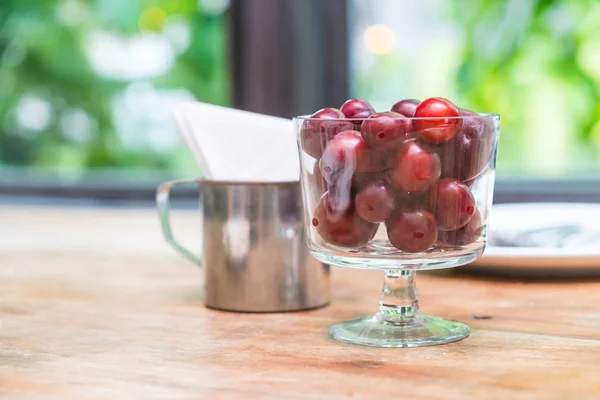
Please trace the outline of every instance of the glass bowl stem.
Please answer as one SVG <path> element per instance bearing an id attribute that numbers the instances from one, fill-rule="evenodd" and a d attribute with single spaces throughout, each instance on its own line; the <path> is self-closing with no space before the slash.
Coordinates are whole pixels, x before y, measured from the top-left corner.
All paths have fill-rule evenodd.
<path id="1" fill-rule="evenodd" d="M 412 270 L 390 270 L 385 272 L 384 282 L 379 302 L 379 316 L 382 321 L 395 324 L 403 324 L 410 323 L 419 309 L 419 304 L 418 295 L 415 283 L 415 272 Z"/>

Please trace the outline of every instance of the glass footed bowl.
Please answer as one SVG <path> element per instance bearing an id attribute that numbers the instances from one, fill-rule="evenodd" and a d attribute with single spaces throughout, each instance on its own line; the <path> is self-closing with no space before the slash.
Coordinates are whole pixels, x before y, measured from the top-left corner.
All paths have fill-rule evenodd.
<path id="1" fill-rule="evenodd" d="M 469 263 L 480 257 L 485 247 L 488 216 L 491 208 L 494 183 L 496 153 L 499 133 L 499 116 L 461 110 L 461 117 L 441 118 L 410 118 L 388 115 L 377 119 L 333 119 L 302 117 L 294 117 L 301 167 L 301 181 L 308 245 L 313 256 L 325 263 L 345 267 L 382 270 L 385 275 L 378 312 L 374 315 L 335 324 L 329 330 L 331 337 L 341 342 L 380 347 L 414 347 L 441 344 L 461 340 L 469 335 L 469 327 L 463 323 L 420 314 L 414 271 L 455 267 Z"/>

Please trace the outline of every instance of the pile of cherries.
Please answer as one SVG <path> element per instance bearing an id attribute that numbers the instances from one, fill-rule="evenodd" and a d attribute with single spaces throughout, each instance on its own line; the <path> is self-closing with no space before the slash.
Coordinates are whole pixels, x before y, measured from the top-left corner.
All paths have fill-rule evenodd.
<path id="1" fill-rule="evenodd" d="M 323 193 L 310 221 L 321 237 L 330 244 L 347 248 L 361 248 L 372 240 L 381 222 L 385 223 L 388 239 L 395 248 L 408 253 L 424 252 L 434 246 L 462 246 L 476 241 L 480 236 L 483 223 L 470 188 L 476 177 L 484 172 L 491 158 L 494 138 L 492 121 L 473 112 L 459 108 L 445 98 L 429 98 L 423 101 L 410 99 L 397 102 L 390 111 L 376 112 L 368 102 L 358 99 L 347 100 L 340 109 L 328 108 L 317 111 L 301 125 L 300 144 L 303 151 L 317 160 L 311 183 Z"/>

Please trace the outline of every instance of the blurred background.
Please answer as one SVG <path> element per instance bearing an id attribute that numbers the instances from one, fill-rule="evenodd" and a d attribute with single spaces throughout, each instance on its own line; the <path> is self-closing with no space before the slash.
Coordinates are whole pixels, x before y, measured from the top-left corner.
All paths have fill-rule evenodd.
<path id="1" fill-rule="evenodd" d="M 192 99 L 285 117 L 313 112 L 322 107 L 339 107 L 346 98 L 359 97 L 368 100 L 379 110 L 387 110 L 400 98 L 448 97 L 465 108 L 501 113 L 502 129 L 498 163 L 497 200 L 600 200 L 597 177 L 600 170 L 600 0 L 356 0 L 2 0 L 0 7 L 0 193 L 5 201 L 44 198 L 151 201 L 157 184 L 168 179 L 198 176 L 202 173 L 182 145 L 171 114 L 171 107 L 179 101 Z"/>

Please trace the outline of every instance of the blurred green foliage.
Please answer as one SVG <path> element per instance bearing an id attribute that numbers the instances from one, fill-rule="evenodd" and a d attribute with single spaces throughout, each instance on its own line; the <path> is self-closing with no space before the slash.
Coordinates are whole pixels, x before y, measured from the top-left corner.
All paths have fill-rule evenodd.
<path id="1" fill-rule="evenodd" d="M 0 165 L 20 165 L 44 167 L 62 167 L 81 170 L 109 167 L 117 167 L 170 170 L 192 168 L 193 162 L 181 144 L 167 107 L 179 99 L 194 98 L 216 104 L 227 105 L 230 100 L 226 19 L 222 10 L 205 10 L 199 0 L 1 0 L 0 5 Z"/>
<path id="2" fill-rule="evenodd" d="M 488 0 L 473 2 L 474 7 L 455 7 L 453 15 L 459 26 L 465 27 L 465 45 L 461 64 L 458 70 L 458 90 L 473 107 L 485 110 L 492 110 L 501 114 L 503 129 L 499 153 L 501 169 L 505 165 L 507 172 L 523 170 L 540 175 L 589 174 L 598 171 L 600 163 L 600 2 L 596 0 L 569 1 L 565 0 L 510 1 Z"/>
<path id="3" fill-rule="evenodd" d="M 105 167 L 195 171 L 196 165 L 180 143 L 169 113 L 170 108 L 177 100 L 196 99 L 222 105 L 230 104 L 230 88 L 226 18 L 219 6 L 228 4 L 227 0 L 1 0 L 0 5 L 0 166 L 60 167 L 80 171 Z M 498 165 L 500 175 L 564 176 L 596 174 L 600 169 L 600 0 L 424 0 L 419 7 L 425 9 L 422 31 L 397 39 L 402 42 L 393 54 L 374 55 L 374 61 L 356 70 L 352 83 L 358 95 L 385 107 L 402 97 L 447 96 L 466 108 L 500 113 L 502 129 Z M 435 36 L 416 60 L 405 45 L 430 32 Z M 371 18 L 363 11 L 385 6 L 385 1 L 354 1 L 364 7 L 356 13 L 359 19 Z M 402 24 L 403 19 L 394 17 L 388 25 Z M 356 23 L 351 24 L 354 36 L 360 37 Z M 435 30 L 440 27 L 447 29 L 441 34 Z"/>
<path id="4" fill-rule="evenodd" d="M 600 0 L 467 0 L 445 1 L 427 0 L 422 3 L 430 27 L 442 29 L 442 34 L 428 30 L 423 32 L 427 51 L 416 61 L 404 54 L 406 43 L 418 39 L 419 31 L 409 38 L 398 38 L 400 43 L 393 54 L 376 56 L 372 65 L 357 72 L 357 94 L 366 98 L 385 99 L 384 105 L 403 97 L 445 96 L 453 100 L 462 107 L 501 114 L 501 135 L 497 166 L 499 175 L 547 177 L 563 177 L 596 175 L 600 169 Z"/>

